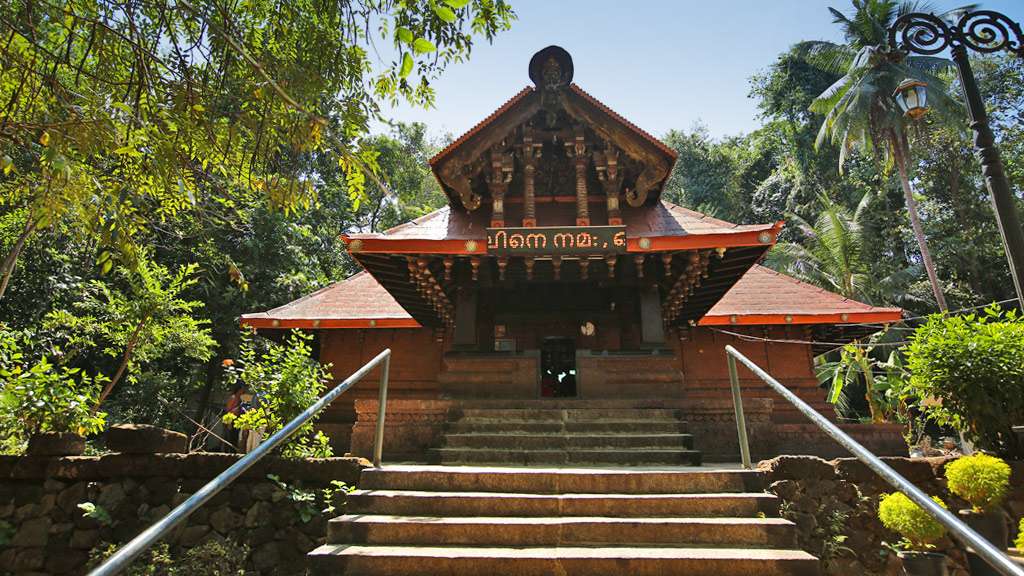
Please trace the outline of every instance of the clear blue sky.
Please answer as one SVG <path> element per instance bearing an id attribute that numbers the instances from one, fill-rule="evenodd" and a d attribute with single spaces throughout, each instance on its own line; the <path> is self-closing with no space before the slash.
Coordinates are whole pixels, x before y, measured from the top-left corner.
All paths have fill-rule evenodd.
<path id="1" fill-rule="evenodd" d="M 436 109 L 426 110 L 401 107 L 389 113 L 397 120 L 425 122 L 434 136 L 463 133 L 529 83 L 527 63 L 534 52 L 553 43 L 566 48 L 574 59 L 574 82 L 644 129 L 658 136 L 674 128 L 690 129 L 699 120 L 717 137 L 747 132 L 759 125 L 755 102 L 748 97 L 750 76 L 768 67 L 781 52 L 797 41 L 812 39 L 841 40 L 827 7 L 831 5 L 847 13 L 852 9 L 847 0 L 509 0 L 519 16 L 512 29 L 498 36 L 493 44 L 477 43 L 468 62 L 452 66 L 434 85 L 438 96 Z M 983 8 L 1001 11 L 1020 23 L 1024 18 L 1024 0 L 982 1 Z M 932 3 L 938 11 L 964 5 L 968 0 L 937 0 Z"/>

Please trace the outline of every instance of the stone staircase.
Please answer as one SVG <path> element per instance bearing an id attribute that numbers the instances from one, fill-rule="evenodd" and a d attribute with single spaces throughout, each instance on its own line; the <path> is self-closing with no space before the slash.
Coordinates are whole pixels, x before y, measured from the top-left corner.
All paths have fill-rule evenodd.
<path id="1" fill-rule="evenodd" d="M 796 548 L 795 525 L 779 518 L 776 498 L 763 492 L 761 476 L 757 472 L 737 471 L 538 468 L 497 468 L 429 466 L 390 466 L 363 471 L 358 490 L 350 496 L 346 515 L 329 521 L 327 543 L 309 554 L 309 567 L 313 575 L 446 575 L 450 576 L 507 575 L 665 576 L 674 574 L 731 576 L 819 575 L 817 559 Z"/>
<path id="2" fill-rule="evenodd" d="M 693 448 L 693 440 L 678 410 L 663 408 L 602 407 L 569 401 L 560 407 L 525 406 L 514 408 L 466 407 L 451 413 L 440 447 L 431 450 L 431 462 L 445 464 L 560 465 L 588 466 L 593 465 L 701 465 L 701 452 Z"/>

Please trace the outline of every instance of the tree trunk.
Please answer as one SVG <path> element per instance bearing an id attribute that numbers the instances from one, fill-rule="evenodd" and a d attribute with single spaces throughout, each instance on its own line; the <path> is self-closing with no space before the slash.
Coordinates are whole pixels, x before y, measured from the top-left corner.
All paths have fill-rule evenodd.
<path id="1" fill-rule="evenodd" d="M 28 238 L 36 228 L 36 224 L 32 222 L 30 218 L 27 218 L 24 228 L 0 266 L 0 299 L 2 299 L 5 293 L 14 270 L 19 256 Z"/>
<path id="2" fill-rule="evenodd" d="M 93 410 L 94 413 L 97 412 L 100 406 L 110 394 L 116 385 L 123 376 L 140 337 L 147 320 L 143 319 L 137 326 L 128 341 L 119 366 L 114 375 L 102 391 Z"/>
<path id="3" fill-rule="evenodd" d="M 918 244 L 923 262 L 937 303 L 942 312 L 948 311 L 948 306 L 938 280 L 934 264 L 930 254 L 917 209 L 917 204 L 910 185 L 907 167 L 907 154 L 909 146 L 904 136 L 897 137 L 895 133 L 891 131 L 890 136 L 896 162 L 913 232 Z"/>

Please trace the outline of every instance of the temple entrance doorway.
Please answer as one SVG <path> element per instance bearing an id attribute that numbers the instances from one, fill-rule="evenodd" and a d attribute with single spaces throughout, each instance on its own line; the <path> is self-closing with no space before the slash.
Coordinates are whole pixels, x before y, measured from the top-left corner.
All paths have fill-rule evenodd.
<path id="1" fill-rule="evenodd" d="M 541 396 L 556 398 L 577 397 L 576 349 L 574 340 L 570 338 L 558 337 L 543 338 L 541 345 Z"/>

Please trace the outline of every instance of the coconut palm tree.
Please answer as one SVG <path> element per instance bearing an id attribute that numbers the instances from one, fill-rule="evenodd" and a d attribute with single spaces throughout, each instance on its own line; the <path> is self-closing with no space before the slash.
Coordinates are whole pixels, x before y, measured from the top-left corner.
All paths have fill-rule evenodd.
<path id="1" fill-rule="evenodd" d="M 895 20 L 906 13 L 929 10 L 927 6 L 912 2 L 889 0 L 852 0 L 854 11 L 849 16 L 833 8 L 829 8 L 845 36 L 846 44 L 818 41 L 798 44 L 798 50 L 810 63 L 844 75 L 811 103 L 810 111 L 826 116 L 818 135 L 817 146 L 829 140 L 840 147 L 839 165 L 842 169 L 849 151 L 855 148 L 886 157 L 888 167 L 895 163 L 903 190 L 912 229 L 938 306 L 945 312 L 947 307 L 922 227 L 909 175 L 910 150 L 907 135 L 909 124 L 892 96 L 898 85 L 907 78 L 926 82 L 931 116 L 945 123 L 961 108 L 948 93 L 946 81 L 939 76 L 953 64 L 948 59 L 931 56 L 911 56 L 888 48 L 888 30 Z"/>
<path id="2" fill-rule="evenodd" d="M 873 193 L 867 192 L 853 211 L 823 195 L 819 196 L 820 208 L 813 223 L 795 214 L 786 214 L 787 219 L 798 227 L 804 237 L 801 243 L 781 242 L 769 252 L 766 261 L 767 266 L 809 283 L 853 299 L 875 304 L 893 304 L 905 297 L 893 297 L 906 292 L 901 288 L 920 275 L 920 266 L 912 266 L 881 278 L 872 273 L 873 264 L 865 258 L 865 235 L 862 229 L 862 219 L 873 197 Z"/>

